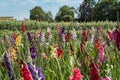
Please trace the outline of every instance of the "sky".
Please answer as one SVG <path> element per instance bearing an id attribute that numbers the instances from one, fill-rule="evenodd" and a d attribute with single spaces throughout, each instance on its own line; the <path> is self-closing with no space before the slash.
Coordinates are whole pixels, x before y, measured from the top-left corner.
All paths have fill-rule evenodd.
<path id="1" fill-rule="evenodd" d="M 0 0 L 0 16 L 14 16 L 12 17 L 19 20 L 23 20 L 25 18 L 29 19 L 30 14 L 30 10 L 34 8 L 35 6 L 39 6 L 43 8 L 42 9 L 46 12 L 51 11 L 53 15 L 54 18 L 56 14 L 61 6 L 65 5 L 69 5 L 67 6 L 78 8 L 80 4 L 81 4 L 83 0 Z"/>

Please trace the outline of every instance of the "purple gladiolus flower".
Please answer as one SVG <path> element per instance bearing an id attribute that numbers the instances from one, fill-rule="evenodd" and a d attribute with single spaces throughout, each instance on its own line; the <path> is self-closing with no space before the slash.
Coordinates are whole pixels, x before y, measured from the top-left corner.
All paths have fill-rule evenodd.
<path id="1" fill-rule="evenodd" d="M 28 64 L 28 68 L 32 76 L 33 80 L 38 80 L 39 77 L 41 80 L 44 80 L 44 77 L 42 73 L 41 72 L 40 68 L 38 67 L 33 67 L 33 65 L 29 63 Z"/>
<path id="2" fill-rule="evenodd" d="M 28 68 L 32 76 L 33 80 L 38 80 L 36 76 L 37 76 L 36 71 L 35 73 L 34 68 L 29 62 L 28 64 Z"/>
<path id="3" fill-rule="evenodd" d="M 110 46 L 110 40 L 107 36 L 106 41 L 107 45 Z"/>
<path id="4" fill-rule="evenodd" d="M 4 54 L 5 64 L 8 70 L 8 74 L 11 79 L 12 80 L 14 80 L 14 78 L 12 70 L 11 65 L 7 56 L 6 53 Z"/>
<path id="5" fill-rule="evenodd" d="M 33 59 L 36 58 L 37 54 L 36 56 L 36 49 L 33 45 L 30 49 L 31 55 L 32 60 Z"/>
<path id="6" fill-rule="evenodd" d="M 13 45 L 15 42 L 13 38 L 10 38 L 10 43 Z"/>
<path id="7" fill-rule="evenodd" d="M 41 71 L 39 67 L 36 67 L 37 72 L 38 70 L 38 75 L 40 79 L 41 77 L 41 80 L 44 80 L 44 76 L 41 72 Z"/>
<path id="8" fill-rule="evenodd" d="M 65 34 L 65 28 L 63 28 L 65 27 L 61 28 L 61 34 Z"/>
<path id="9" fill-rule="evenodd" d="M 29 32 L 26 34 L 28 35 L 28 39 L 30 43 L 32 42 L 32 38 Z"/>

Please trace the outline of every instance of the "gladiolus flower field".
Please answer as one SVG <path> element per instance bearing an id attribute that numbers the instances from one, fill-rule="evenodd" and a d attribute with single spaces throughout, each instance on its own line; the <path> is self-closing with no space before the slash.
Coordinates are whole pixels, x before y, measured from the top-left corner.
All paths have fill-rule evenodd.
<path id="1" fill-rule="evenodd" d="M 120 80 L 120 31 L 119 24 L 117 27 L 117 22 L 96 22 L 80 23 L 72 22 L 67 23 L 63 22 L 59 23 L 52 23 L 32 21 L 22 21 L 24 22 L 18 21 L 0 21 L 0 34 L 1 32 L 0 39 L 0 80 Z"/>

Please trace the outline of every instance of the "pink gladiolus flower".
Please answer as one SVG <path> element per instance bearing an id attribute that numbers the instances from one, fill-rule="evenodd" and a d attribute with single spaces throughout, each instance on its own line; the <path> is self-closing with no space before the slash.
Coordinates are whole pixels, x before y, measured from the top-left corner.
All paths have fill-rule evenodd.
<path id="1" fill-rule="evenodd" d="M 40 32 L 36 32 L 36 37 L 40 37 Z"/>
<path id="2" fill-rule="evenodd" d="M 75 75 L 79 73 L 80 72 L 79 68 L 74 68 L 74 73 Z"/>
<path id="3" fill-rule="evenodd" d="M 104 56 L 104 44 L 102 43 L 101 42 L 99 50 L 100 54 L 99 52 L 99 57 L 98 62 L 101 63 L 102 63 Z"/>
<path id="4" fill-rule="evenodd" d="M 83 78 L 85 77 L 81 74 L 81 73 L 79 69 L 80 68 L 74 68 L 74 75 L 69 78 L 69 80 L 81 80 Z"/>
<path id="5" fill-rule="evenodd" d="M 76 79 L 74 80 L 79 80 L 84 77 L 83 76 L 81 73 L 77 73 L 79 74 L 76 74 Z"/>
<path id="6" fill-rule="evenodd" d="M 11 50 L 12 49 L 8 48 L 8 58 L 11 59 Z"/>

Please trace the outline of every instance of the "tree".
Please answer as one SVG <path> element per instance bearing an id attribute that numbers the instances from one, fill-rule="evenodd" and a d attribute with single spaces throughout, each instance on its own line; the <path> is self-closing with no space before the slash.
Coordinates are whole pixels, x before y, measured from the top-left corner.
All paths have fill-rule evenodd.
<path id="1" fill-rule="evenodd" d="M 45 13 L 41 7 L 39 6 L 34 7 L 31 11 L 30 9 L 30 19 L 33 20 L 40 20 L 38 19 L 44 20 L 45 18 Z"/>
<path id="2" fill-rule="evenodd" d="M 56 21 L 72 21 L 74 17 L 74 13 L 75 11 L 74 7 L 70 7 L 66 5 L 65 5 L 61 7 L 60 8 L 55 18 Z"/>
<path id="3" fill-rule="evenodd" d="M 96 1 L 95 3 L 95 0 L 84 0 L 80 6 L 78 10 L 79 14 L 78 12 L 79 22 L 82 21 L 88 21 L 92 20 L 93 16 L 93 9 L 95 5 Z"/>
<path id="4" fill-rule="evenodd" d="M 120 2 L 117 2 L 117 0 L 101 0 L 100 2 L 95 5 L 94 12 L 94 20 L 99 21 L 99 20 L 106 21 L 104 20 L 116 21 L 117 19 L 117 11 L 120 12 Z M 119 14 L 120 16 L 120 13 Z"/>
<path id="5" fill-rule="evenodd" d="M 53 16 L 51 12 L 52 11 L 48 11 L 45 15 L 45 20 L 49 22 L 53 22 Z"/>

